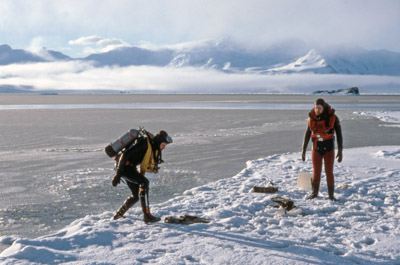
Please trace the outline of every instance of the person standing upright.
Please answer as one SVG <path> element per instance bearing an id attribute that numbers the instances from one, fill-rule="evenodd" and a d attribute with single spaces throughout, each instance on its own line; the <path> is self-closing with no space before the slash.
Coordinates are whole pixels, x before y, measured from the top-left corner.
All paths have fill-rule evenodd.
<path id="1" fill-rule="evenodd" d="M 336 157 L 339 164 L 343 158 L 343 140 L 340 122 L 333 108 L 321 98 L 316 100 L 314 107 L 309 113 L 308 124 L 304 137 L 302 149 L 302 160 L 305 161 L 306 157 L 306 152 L 308 144 L 311 138 L 313 144 L 312 149 L 313 176 L 312 183 L 312 193 L 307 199 L 313 199 L 318 196 L 321 178 L 322 162 L 324 162 L 325 170 L 327 181 L 329 199 L 333 201 L 337 200 L 334 196 L 334 177 L 333 172 L 335 156 L 335 149 L 334 145 L 335 137 L 335 131 L 337 136 L 338 152 Z"/>

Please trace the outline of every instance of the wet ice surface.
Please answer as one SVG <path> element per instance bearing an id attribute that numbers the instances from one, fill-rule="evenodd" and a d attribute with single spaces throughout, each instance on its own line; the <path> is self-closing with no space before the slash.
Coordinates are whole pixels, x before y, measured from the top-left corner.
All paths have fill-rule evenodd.
<path id="1" fill-rule="evenodd" d="M 113 161 L 106 156 L 103 150 L 106 145 L 130 129 L 140 125 L 155 133 L 164 128 L 175 140 L 162 154 L 166 162 L 158 175 L 148 175 L 151 182 L 150 203 L 159 203 L 183 193 L 189 189 L 224 178 L 232 177 L 245 167 L 246 161 L 271 155 L 300 150 L 308 113 L 316 97 L 311 96 L 225 95 L 175 95 L 171 96 L 113 95 L 107 97 L 98 95 L 86 96 L 1 96 L 0 121 L 2 133 L 0 140 L 0 235 L 21 235 L 25 237 L 33 237 L 55 231 L 77 219 L 87 215 L 116 210 L 129 195 L 129 190 L 123 184 L 114 189 L 111 185 L 111 177 L 113 173 Z M 335 108 L 342 123 L 345 149 L 349 147 L 398 144 L 399 128 L 378 126 L 385 123 L 373 117 L 360 115 L 354 112 L 381 110 L 391 111 L 400 109 L 400 97 L 367 96 L 363 97 L 324 97 Z M 3 106 L 51 106 L 59 104 L 73 106 L 89 104 L 88 108 L 65 108 L 61 107 L 43 108 L 8 108 Z M 156 104 L 164 108 L 121 108 L 119 104 L 144 104 Z M 114 108 L 103 108 L 101 104 L 112 105 Z M 217 108 L 229 104 L 230 108 Z"/>

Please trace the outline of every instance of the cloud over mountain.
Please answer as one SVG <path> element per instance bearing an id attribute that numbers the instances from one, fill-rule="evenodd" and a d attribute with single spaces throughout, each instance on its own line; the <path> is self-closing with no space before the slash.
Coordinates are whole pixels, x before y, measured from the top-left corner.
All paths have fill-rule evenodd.
<path id="1" fill-rule="evenodd" d="M 277 74 L 303 73 L 330 74 L 392 75 L 400 75 L 400 53 L 383 50 L 370 51 L 357 46 L 313 47 L 300 40 L 294 39 L 278 42 L 272 45 L 256 49 L 250 49 L 230 39 L 200 41 L 183 44 L 157 47 L 134 47 L 119 39 L 113 39 L 96 36 L 89 36 L 80 38 L 69 42 L 74 45 L 85 45 L 89 54 L 86 58 L 74 59 L 59 52 L 45 49 L 39 50 L 35 53 L 23 50 L 15 50 L 7 45 L 0 46 L 0 64 L 5 65 L 13 63 L 40 62 L 63 60 L 73 60 L 92 61 L 97 67 L 108 66 L 141 66 L 139 65 L 166 67 L 196 67 L 219 70 L 230 73 Z"/>
<path id="2" fill-rule="evenodd" d="M 128 45 L 129 44 L 121 40 L 113 38 L 106 38 L 98 36 L 88 36 L 86 37 L 82 37 L 75 40 L 73 40 L 69 41 L 69 44 L 72 45 L 99 45 L 103 46 L 110 45 Z"/>
<path id="3" fill-rule="evenodd" d="M 78 59 L 71 58 L 59 52 L 44 49 L 36 54 L 22 50 L 15 50 L 7 45 L 0 45 L 0 92 L 19 91 L 29 88 L 29 91 L 55 90 L 60 91 L 128 91 L 196 93 L 310 93 L 315 90 L 340 89 L 355 86 L 361 87 L 361 93 L 378 90 L 388 93 L 398 93 L 400 86 L 400 54 L 384 50 L 376 51 L 369 51 L 359 47 L 313 48 L 301 41 L 293 40 L 272 45 L 258 50 L 245 48 L 229 40 L 207 41 L 160 47 L 120 47 L 107 52 L 92 54 L 84 58 Z M 82 43 L 98 43 L 106 39 L 92 37 L 78 41 Z"/>
<path id="4" fill-rule="evenodd" d="M 103 53 L 92 54 L 84 59 L 94 61 L 98 66 L 111 65 L 125 66 L 134 65 L 147 65 L 165 67 L 197 67 L 220 70 L 225 72 L 238 73 L 242 72 L 260 74 L 282 74 L 307 72 L 321 74 L 356 74 L 379 75 L 400 75 L 400 53 L 392 52 L 385 50 L 371 51 L 355 46 L 332 47 L 314 48 L 299 40 L 290 40 L 277 43 L 267 47 L 256 49 L 247 49 L 230 40 L 222 40 L 218 41 L 205 41 L 195 44 L 176 46 L 167 46 L 156 49 L 133 47 L 122 47 Z"/>
<path id="5" fill-rule="evenodd" d="M 87 36 L 85 37 L 81 37 L 77 39 L 69 41 L 69 45 L 78 45 L 83 46 L 85 47 L 84 52 L 85 54 L 89 55 L 95 53 L 101 53 L 108 52 L 115 49 L 123 47 L 130 47 L 131 45 L 124 41 L 119 39 L 113 38 L 106 38 L 98 36 Z"/>

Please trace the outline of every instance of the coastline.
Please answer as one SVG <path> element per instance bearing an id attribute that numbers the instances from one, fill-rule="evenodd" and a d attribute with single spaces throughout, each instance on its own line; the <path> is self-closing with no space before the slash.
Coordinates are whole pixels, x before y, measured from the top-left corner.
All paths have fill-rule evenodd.
<path id="1" fill-rule="evenodd" d="M 104 104 L 108 103 L 113 104 L 136 103 L 181 102 L 215 102 L 242 101 L 250 103 L 285 103 L 287 104 L 299 102 L 313 103 L 316 98 L 325 97 L 330 101 L 337 102 L 353 102 L 359 100 L 370 100 L 374 98 L 377 101 L 400 101 L 400 94 L 387 94 L 355 95 L 347 96 L 341 95 L 287 94 L 65 94 L 51 95 L 29 94 L 0 94 L 0 105 L 47 104 Z M 292 98 L 288 103 L 287 99 L 288 97 Z"/>

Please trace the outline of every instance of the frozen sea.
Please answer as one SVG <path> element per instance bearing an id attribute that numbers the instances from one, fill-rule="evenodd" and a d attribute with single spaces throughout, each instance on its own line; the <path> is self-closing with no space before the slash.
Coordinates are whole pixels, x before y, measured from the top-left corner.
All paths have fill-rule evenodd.
<path id="1" fill-rule="evenodd" d="M 0 120 L 2 135 L 0 139 L 0 236 L 14 235 L 32 238 L 57 231 L 77 219 L 92 215 L 115 211 L 129 195 L 129 189 L 123 184 L 115 188 L 111 186 L 114 163 L 104 154 L 104 147 L 130 129 L 142 126 L 154 133 L 162 129 L 167 131 L 175 140 L 163 153 L 164 163 L 158 175 L 148 175 L 151 182 L 150 203 L 156 204 L 181 195 L 187 190 L 234 176 L 246 167 L 246 161 L 274 155 L 300 151 L 308 114 L 317 96 L 297 95 L 0 95 Z M 385 118 L 385 112 L 400 112 L 400 96 L 370 96 L 323 96 L 332 107 L 336 109 L 342 124 L 345 148 L 396 145 L 400 145 L 400 128 Z M 7 245 L 1 245 L 0 250 L 6 249 Z"/>

